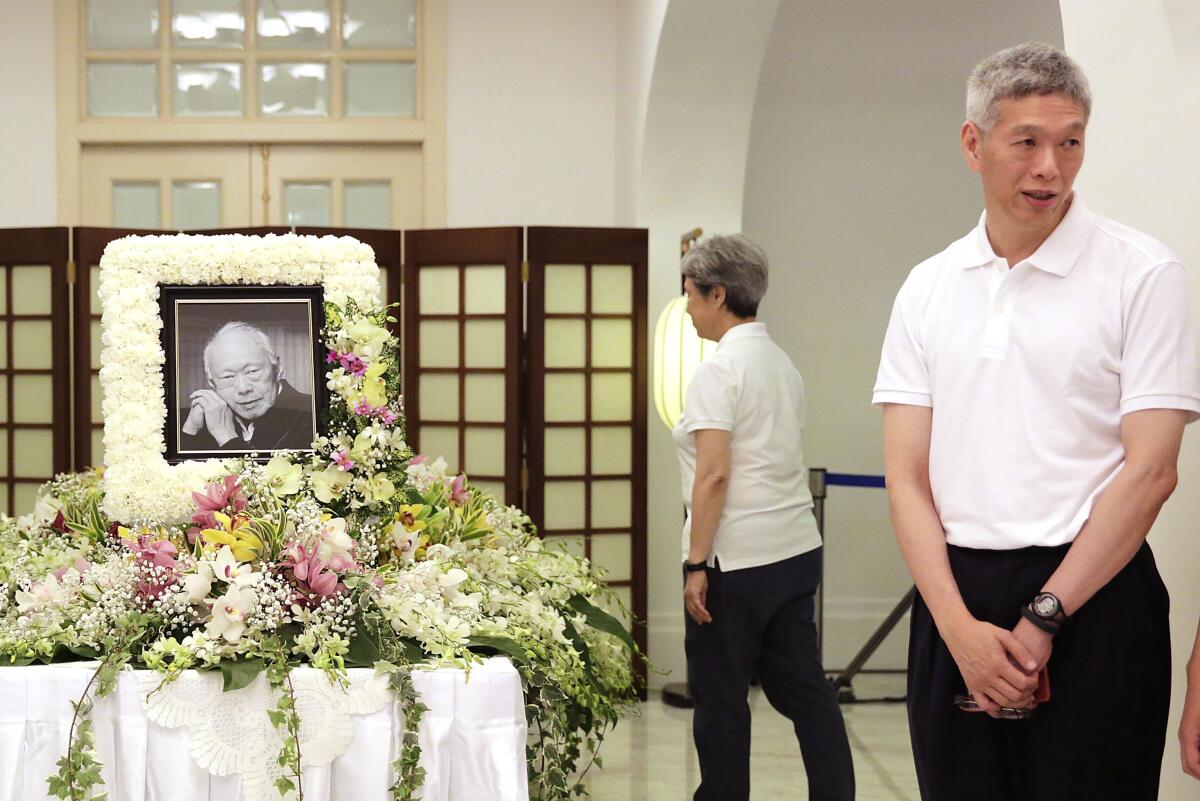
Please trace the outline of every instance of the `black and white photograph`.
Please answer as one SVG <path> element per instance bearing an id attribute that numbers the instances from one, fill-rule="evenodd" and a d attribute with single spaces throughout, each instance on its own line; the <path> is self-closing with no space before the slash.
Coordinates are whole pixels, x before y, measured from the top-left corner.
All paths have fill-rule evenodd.
<path id="1" fill-rule="evenodd" d="M 278 450 L 309 450 L 319 431 L 320 378 L 324 349 L 320 339 L 321 288 L 317 287 L 161 287 L 168 415 L 165 435 L 168 462 L 252 452 L 265 457 Z"/>

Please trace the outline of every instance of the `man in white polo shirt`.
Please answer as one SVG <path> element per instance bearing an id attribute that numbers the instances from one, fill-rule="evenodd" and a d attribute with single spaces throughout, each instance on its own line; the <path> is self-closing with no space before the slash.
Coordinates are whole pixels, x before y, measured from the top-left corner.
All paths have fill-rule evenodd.
<path id="1" fill-rule="evenodd" d="M 960 130 L 963 158 L 982 179 L 985 212 L 974 230 L 913 270 L 897 296 L 883 350 L 873 402 L 884 407 L 885 461 L 893 527 L 920 594 L 912 614 L 909 661 L 909 719 L 918 777 L 924 801 L 1150 801 L 1156 797 L 1171 692 L 1168 598 L 1144 538 L 1176 484 L 1176 462 L 1184 426 L 1200 414 L 1200 392 L 1183 269 L 1173 252 L 1149 236 L 1094 214 L 1071 188 L 1082 163 L 1091 99 L 1085 77 L 1071 59 L 1048 45 L 1027 44 L 999 52 L 977 65 L 968 82 L 966 121 Z"/>

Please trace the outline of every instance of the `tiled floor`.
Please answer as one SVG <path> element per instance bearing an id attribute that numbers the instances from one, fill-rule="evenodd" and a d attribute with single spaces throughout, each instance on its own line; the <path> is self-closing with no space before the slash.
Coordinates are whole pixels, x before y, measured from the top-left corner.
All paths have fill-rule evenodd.
<path id="1" fill-rule="evenodd" d="M 604 768 L 590 774 L 592 801 L 689 801 L 698 782 L 699 773 L 691 737 L 691 711 L 665 706 L 655 692 L 643 706 L 641 716 L 624 720 L 606 740 L 601 750 Z M 919 801 L 903 706 L 899 703 L 842 705 L 854 757 L 859 801 Z M 774 711 L 758 689 L 753 691 L 750 700 L 753 724 L 752 747 L 752 798 L 758 801 L 805 801 L 807 795 L 803 766 L 790 722 Z M 855 680 L 855 692 L 861 698 L 903 695 L 903 675 L 864 675 Z"/>

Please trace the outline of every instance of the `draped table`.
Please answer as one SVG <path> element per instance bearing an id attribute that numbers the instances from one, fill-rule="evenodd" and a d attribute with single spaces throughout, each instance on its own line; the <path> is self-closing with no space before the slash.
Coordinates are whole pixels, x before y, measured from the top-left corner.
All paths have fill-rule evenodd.
<path id="1" fill-rule="evenodd" d="M 222 694 L 220 673 L 189 671 L 156 693 L 159 677 L 151 671 L 126 670 L 113 694 L 97 701 L 91 717 L 108 797 L 111 801 L 263 801 L 278 797 L 270 785 L 277 774 L 278 735 L 265 715 L 274 704 L 264 675 L 242 690 Z M 525 750 L 527 731 L 520 677 L 508 659 L 493 658 L 466 671 L 446 668 L 412 671 L 414 685 L 427 707 L 419 728 L 421 763 L 426 773 L 420 797 L 425 801 L 528 801 Z M 299 667 L 291 673 L 301 722 L 300 744 L 305 801 L 385 801 L 392 778 L 391 763 L 398 756 L 404 715 L 385 681 L 369 669 L 351 669 L 349 691 L 330 686 L 321 671 Z M 27 801 L 48 800 L 46 780 L 67 750 L 73 700 L 79 699 L 95 665 L 73 664 L 0 668 L 0 799 Z"/>

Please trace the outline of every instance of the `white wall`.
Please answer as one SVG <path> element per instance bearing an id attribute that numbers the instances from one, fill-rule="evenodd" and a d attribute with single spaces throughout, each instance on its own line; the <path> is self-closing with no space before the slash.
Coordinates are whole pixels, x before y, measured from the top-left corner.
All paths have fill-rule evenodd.
<path id="1" fill-rule="evenodd" d="M 561 1 L 525 0 L 448 0 L 447 151 L 448 226 L 539 225 L 613 225 L 615 210 L 618 0 Z"/>
<path id="2" fill-rule="evenodd" d="M 723 0 L 690 0 L 669 3 L 662 25 L 650 88 L 636 204 L 636 225 L 649 228 L 650 261 L 649 300 L 651 326 L 664 305 L 680 291 L 678 270 L 680 234 L 698 226 L 710 232 L 735 230 L 740 227 L 746 151 L 758 74 L 778 0 L 734 3 Z M 649 655 L 657 668 L 670 671 L 667 681 L 685 681 L 680 566 L 681 495 L 677 460 L 668 430 L 651 414 L 648 441 Z"/>
<path id="3" fill-rule="evenodd" d="M 771 333 L 796 362 L 806 382 L 808 404 L 807 455 L 809 463 L 838 472 L 882 475 L 881 414 L 869 404 L 883 336 L 895 292 L 912 267 L 974 226 L 983 205 L 977 177 L 966 168 L 958 151 L 965 77 L 977 60 L 998 49 L 1033 38 L 1062 44 L 1058 9 L 1042 0 L 1015 0 L 1001 4 L 874 0 L 782 0 L 762 68 L 747 159 L 743 230 L 765 248 L 771 261 L 771 285 L 762 311 Z M 826 666 L 843 667 L 911 585 L 888 522 L 884 490 L 831 487 L 826 509 Z M 868 664 L 872 668 L 904 668 L 907 627 L 905 620 Z"/>
<path id="4" fill-rule="evenodd" d="M 4 122 L 0 131 L 0 227 L 49 226 L 57 224 L 55 36 L 53 3 L 47 2 L 30 3 L 24 0 L 0 0 L 0 49 L 0 100 Z"/>
<path id="5" fill-rule="evenodd" d="M 1195 146 L 1200 139 L 1200 7 L 1189 0 L 1063 0 L 1061 4 L 1066 49 L 1087 71 L 1094 96 L 1094 112 L 1088 129 L 1086 162 L 1077 184 L 1091 209 L 1143 230 L 1169 244 L 1181 257 L 1189 275 L 1194 322 L 1200 318 L 1200 241 L 1196 231 L 1200 213 L 1200 157 Z M 1200 504 L 1200 430 L 1193 424 L 1185 438 L 1178 489 L 1161 514 L 1150 539 L 1160 571 L 1171 593 L 1174 664 L 1174 700 L 1159 797 L 1173 801 L 1200 799 L 1200 783 L 1181 773 L 1176 734 L 1185 685 L 1185 664 L 1200 615 L 1200 551 L 1196 543 Z"/>
<path id="6" fill-rule="evenodd" d="M 631 228 L 637 224 L 637 198 L 641 172 L 647 106 L 659 40 L 669 0 L 619 0 L 616 83 L 617 91 L 616 124 L 615 225 Z"/>

